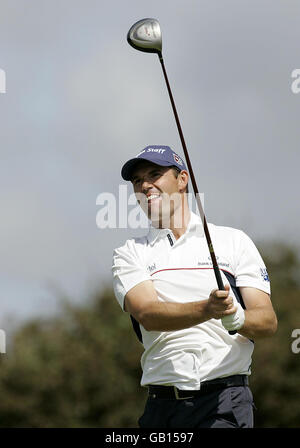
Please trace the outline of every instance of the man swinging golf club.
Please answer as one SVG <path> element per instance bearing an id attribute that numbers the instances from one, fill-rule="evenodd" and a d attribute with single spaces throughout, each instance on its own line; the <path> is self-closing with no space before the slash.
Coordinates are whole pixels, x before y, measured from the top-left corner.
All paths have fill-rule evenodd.
<path id="1" fill-rule="evenodd" d="M 122 309 L 130 314 L 135 331 L 145 349 L 141 359 L 142 373 L 141 385 L 148 388 L 149 393 L 144 412 L 138 422 L 141 428 L 200 428 L 253 427 L 253 400 L 248 381 L 251 370 L 251 358 L 254 339 L 271 335 L 277 330 L 277 320 L 270 299 L 270 284 L 265 265 L 257 249 L 249 237 L 240 230 L 207 224 L 204 215 L 200 217 L 189 209 L 187 198 L 187 189 L 189 174 L 182 158 L 169 147 L 162 145 L 150 145 L 124 164 L 121 172 L 123 179 L 132 183 L 139 204 L 150 220 L 151 226 L 146 236 L 127 240 L 125 244 L 114 251 L 112 272 L 115 295 Z M 218 267 L 213 259 L 212 244 L 207 244 L 211 237 L 218 256 Z M 225 285 L 221 288 L 216 288 L 216 283 Z"/>
<path id="2" fill-rule="evenodd" d="M 143 372 L 141 385 L 149 387 L 149 395 L 144 413 L 138 422 L 141 427 L 253 427 L 252 396 L 248 384 L 254 339 L 274 334 L 277 324 L 276 318 L 270 299 L 270 285 L 263 260 L 250 238 L 242 231 L 210 224 L 209 228 L 215 246 L 222 277 L 225 284 L 225 291 L 217 290 L 209 253 L 205 240 L 201 219 L 189 209 L 186 193 L 188 173 L 181 158 L 168 147 L 153 145 L 144 149 L 141 154 L 127 162 L 122 169 L 123 179 L 131 181 L 139 202 L 148 217 L 154 216 L 148 236 L 128 240 L 124 245 L 114 251 L 113 264 L 113 282 L 115 294 L 123 310 L 129 312 L 133 319 L 134 327 L 145 349 L 141 361 Z M 168 219 L 169 226 L 164 227 L 159 226 Z M 235 335 L 229 335 L 228 330 L 238 331 Z M 152 150 L 161 149 L 160 153 Z M 171 198 L 167 205 L 167 197 Z"/>

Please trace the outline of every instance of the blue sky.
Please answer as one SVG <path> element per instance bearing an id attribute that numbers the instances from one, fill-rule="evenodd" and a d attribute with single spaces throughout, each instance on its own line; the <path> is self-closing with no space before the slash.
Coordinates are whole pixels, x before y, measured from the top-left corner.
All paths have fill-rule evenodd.
<path id="1" fill-rule="evenodd" d="M 6 94 L 0 94 L 0 198 L 1 210 L 0 233 L 1 249 L 0 268 L 1 300 L 0 327 L 5 329 L 10 315 L 23 320 L 36 315 L 45 315 L 57 311 L 57 297 L 64 294 L 76 302 L 84 302 L 92 291 L 111 282 L 110 269 L 113 249 L 138 233 L 132 229 L 100 229 L 96 227 L 97 197 L 102 192 L 117 193 L 122 180 L 119 174 L 122 164 L 149 144 L 167 144 L 183 155 L 157 56 L 136 52 L 127 44 L 126 33 L 134 22 L 145 17 L 157 17 L 162 29 L 164 59 L 200 191 L 205 193 L 205 210 L 209 222 L 243 229 L 255 242 L 281 240 L 299 247 L 299 136 L 300 95 L 291 91 L 292 71 L 300 66 L 299 45 L 300 37 L 299 20 L 300 6 L 298 1 L 260 0 L 245 1 L 221 0 L 109 1 L 75 0 L 2 0 L 0 22 L 0 68 L 6 72 Z"/>

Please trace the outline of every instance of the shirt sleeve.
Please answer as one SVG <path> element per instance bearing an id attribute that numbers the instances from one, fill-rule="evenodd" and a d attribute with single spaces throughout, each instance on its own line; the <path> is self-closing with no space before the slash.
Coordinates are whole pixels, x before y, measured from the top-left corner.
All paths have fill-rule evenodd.
<path id="1" fill-rule="evenodd" d="M 147 280 L 151 280 L 150 276 L 137 253 L 133 240 L 128 240 L 124 246 L 114 250 L 113 255 L 112 272 L 114 293 L 122 309 L 124 310 L 124 298 L 128 291 L 138 284 Z"/>
<path id="2" fill-rule="evenodd" d="M 253 287 L 261 290 L 269 294 L 271 293 L 270 282 L 267 270 L 263 260 L 258 250 L 252 240 L 242 231 L 240 231 L 240 236 L 237 253 L 235 274 L 236 280 L 236 285 L 239 287 Z"/>

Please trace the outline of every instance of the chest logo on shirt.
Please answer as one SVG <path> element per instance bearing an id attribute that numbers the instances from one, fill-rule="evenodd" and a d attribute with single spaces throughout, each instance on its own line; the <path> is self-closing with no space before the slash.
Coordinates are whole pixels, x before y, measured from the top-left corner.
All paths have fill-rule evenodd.
<path id="1" fill-rule="evenodd" d="M 156 265 L 154 262 L 152 265 L 148 265 L 147 268 L 147 269 L 150 273 L 154 271 L 155 269 L 156 271 Z"/>
<path id="2" fill-rule="evenodd" d="M 212 266 L 213 264 L 210 256 L 208 256 L 208 261 L 198 261 L 197 264 L 199 266 Z M 218 256 L 216 256 L 217 261 L 219 266 L 220 266 L 228 268 L 230 266 L 229 263 L 224 262 L 220 262 Z"/>

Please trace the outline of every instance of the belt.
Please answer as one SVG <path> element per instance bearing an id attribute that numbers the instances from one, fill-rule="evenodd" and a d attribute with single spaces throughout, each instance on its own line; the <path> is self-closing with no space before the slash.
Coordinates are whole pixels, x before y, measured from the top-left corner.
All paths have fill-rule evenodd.
<path id="1" fill-rule="evenodd" d="M 174 386 L 152 385 L 148 385 L 149 398 L 177 399 L 177 400 L 191 398 L 195 398 L 206 393 L 217 390 L 230 387 L 237 386 L 248 386 L 248 375 L 233 375 L 226 377 L 207 381 L 200 383 L 200 390 L 181 390 Z"/>

